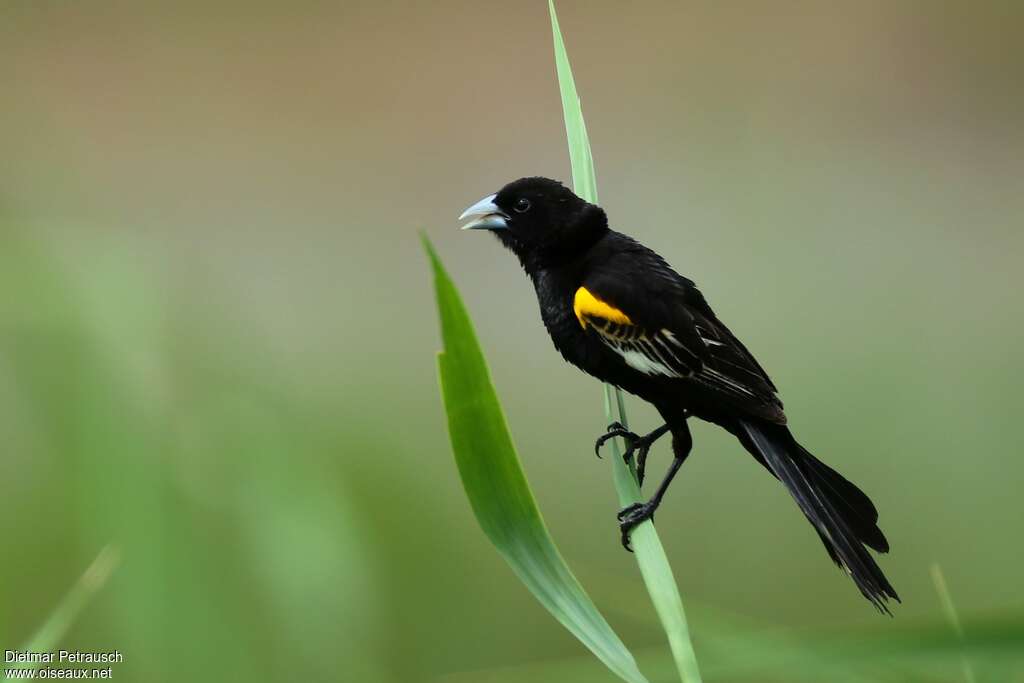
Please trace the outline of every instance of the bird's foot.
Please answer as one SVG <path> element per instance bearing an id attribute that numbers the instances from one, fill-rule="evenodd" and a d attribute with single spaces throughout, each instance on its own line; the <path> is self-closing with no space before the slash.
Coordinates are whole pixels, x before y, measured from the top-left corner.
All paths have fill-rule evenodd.
<path id="1" fill-rule="evenodd" d="M 606 433 L 601 435 L 595 442 L 595 453 L 599 459 L 601 456 L 600 450 L 606 442 L 616 437 L 621 437 L 625 439 L 628 445 L 623 457 L 627 460 L 632 457 L 632 444 L 641 438 L 639 435 L 626 429 L 620 422 L 613 422 L 608 427 Z"/>
<path id="2" fill-rule="evenodd" d="M 623 459 L 628 465 L 636 455 L 638 485 L 643 486 L 647 456 L 653 443 L 665 433 L 666 428 L 662 427 L 644 436 L 639 435 L 626 429 L 620 422 L 614 422 L 608 426 L 607 432 L 598 438 L 595 444 L 595 454 L 600 458 L 600 448 L 609 440 L 616 437 L 622 437 L 626 442 L 626 448 L 622 455 Z"/>
<path id="3" fill-rule="evenodd" d="M 621 541 L 624 548 L 628 551 L 632 552 L 632 548 L 630 544 L 630 537 L 634 528 L 646 520 L 653 520 L 654 513 L 657 507 L 656 503 L 650 501 L 642 503 L 635 503 L 624 508 L 616 515 L 620 523 Z"/>

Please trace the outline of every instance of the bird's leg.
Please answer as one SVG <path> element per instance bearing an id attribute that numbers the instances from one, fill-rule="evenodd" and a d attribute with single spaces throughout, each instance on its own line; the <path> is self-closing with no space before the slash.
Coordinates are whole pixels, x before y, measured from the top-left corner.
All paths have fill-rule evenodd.
<path id="1" fill-rule="evenodd" d="M 595 453 L 600 457 L 600 449 L 607 441 L 618 436 L 626 439 L 627 445 L 622 457 L 627 464 L 636 456 L 637 462 L 637 473 L 639 483 L 642 487 L 647 456 L 652 445 L 669 430 L 668 424 L 663 425 L 644 436 L 640 436 L 627 430 L 620 422 L 610 424 L 607 432 L 597 439 L 595 446 Z"/>
<path id="2" fill-rule="evenodd" d="M 666 423 L 635 442 L 634 443 L 636 450 L 636 461 L 638 484 L 641 488 L 644 482 L 646 463 L 649 451 L 654 442 L 669 430 L 669 425 Z"/>
<path id="3" fill-rule="evenodd" d="M 626 550 L 632 551 L 630 544 L 630 537 L 633 529 L 645 520 L 652 519 L 654 514 L 679 468 L 688 456 L 692 446 L 692 438 L 685 420 L 679 425 L 674 425 L 673 432 L 673 460 L 668 471 L 652 497 L 648 501 L 641 503 L 635 503 L 621 510 L 617 516 L 620 522 L 621 540 Z"/>

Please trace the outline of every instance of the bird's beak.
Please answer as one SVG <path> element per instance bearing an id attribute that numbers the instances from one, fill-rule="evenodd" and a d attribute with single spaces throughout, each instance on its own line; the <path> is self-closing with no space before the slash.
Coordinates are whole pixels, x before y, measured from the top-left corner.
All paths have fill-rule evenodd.
<path id="1" fill-rule="evenodd" d="M 464 211 L 460 216 L 458 220 L 474 219 L 462 227 L 463 230 L 474 229 L 487 229 L 491 230 L 508 229 L 507 222 L 509 216 L 500 209 L 494 202 L 496 195 L 492 194 L 484 198 Z"/>

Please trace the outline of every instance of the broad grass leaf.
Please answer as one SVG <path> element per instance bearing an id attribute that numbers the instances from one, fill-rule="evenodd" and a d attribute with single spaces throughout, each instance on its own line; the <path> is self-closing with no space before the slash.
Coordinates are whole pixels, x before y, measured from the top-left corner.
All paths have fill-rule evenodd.
<path id="1" fill-rule="evenodd" d="M 482 352 L 467 311 L 454 285 L 429 242 L 423 238 L 433 266 L 444 348 L 438 357 L 439 374 L 452 448 L 465 491 L 480 526 L 519 578 L 543 606 L 615 674 L 632 683 L 646 683 L 632 655 L 599 612 L 563 559 L 547 530 L 521 466 Z"/>

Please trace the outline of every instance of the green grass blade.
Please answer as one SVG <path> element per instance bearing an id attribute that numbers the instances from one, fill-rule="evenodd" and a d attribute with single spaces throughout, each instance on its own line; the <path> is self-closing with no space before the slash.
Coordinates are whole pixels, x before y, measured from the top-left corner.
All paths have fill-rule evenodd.
<path id="1" fill-rule="evenodd" d="M 970 639 L 961 641 L 944 622 L 934 621 L 876 629 L 794 631 L 769 627 L 746 620 L 740 621 L 702 610 L 702 627 L 702 668 L 717 680 L 761 682 L 766 680 L 817 683 L 906 683 L 910 681 L 956 681 L 957 663 L 962 654 L 982 660 L 991 675 L 978 680 L 1017 681 L 1024 664 L 1024 616 L 1020 612 L 969 622 Z M 592 665 L 581 657 L 520 664 L 500 669 L 445 675 L 437 683 L 472 683 L 483 680 L 493 683 L 529 682 L 540 683 L 588 680 Z M 674 663 L 659 650 L 639 650 L 655 680 L 666 680 L 674 674 Z"/>
<path id="2" fill-rule="evenodd" d="M 939 563 L 934 563 L 930 569 L 931 576 L 943 608 L 944 615 L 953 631 L 961 642 L 964 640 L 964 633 L 961 622 L 943 573 Z M 965 654 L 961 660 L 965 683 L 975 683 L 976 679 L 974 671 L 969 660 Z"/>
<path id="3" fill-rule="evenodd" d="M 631 540 L 640 570 L 669 641 L 680 677 L 686 683 L 698 683 L 701 678 L 678 588 L 662 545 L 652 523 L 648 521 L 638 526 L 633 532 Z M 598 203 L 596 178 L 591 150 L 580 102 L 553 1 L 549 0 L 556 66 L 564 115 L 575 192 L 589 202 Z M 640 501 L 641 497 L 634 470 L 623 463 L 619 444 L 613 439 L 612 448 L 613 477 L 620 503 L 626 505 Z M 617 420 L 628 427 L 622 394 L 619 389 L 605 386 L 605 413 L 608 422 Z"/>
<path id="4" fill-rule="evenodd" d="M 574 190 L 579 196 L 593 203 L 598 203 L 596 178 L 590 144 L 573 75 L 560 29 L 553 1 L 549 0 L 549 7 L 554 43 L 556 68 L 559 84 L 571 165 Z"/>
<path id="5" fill-rule="evenodd" d="M 53 652 L 60 641 L 82 611 L 100 589 L 104 586 L 119 563 L 119 553 L 114 546 L 105 546 L 45 622 L 26 644 L 20 650 L 36 653 Z M 13 669 L 38 669 L 42 663 L 35 662 L 23 664 L 15 664 L 6 668 Z"/>
<path id="6" fill-rule="evenodd" d="M 433 266 L 444 348 L 438 359 L 440 381 L 453 451 L 464 488 L 480 526 L 520 579 L 548 611 L 611 670 L 623 679 L 632 683 L 646 683 L 632 655 L 599 612 L 560 555 L 543 521 L 522 469 L 483 355 L 465 307 L 454 285 L 429 242 L 423 239 Z"/>

